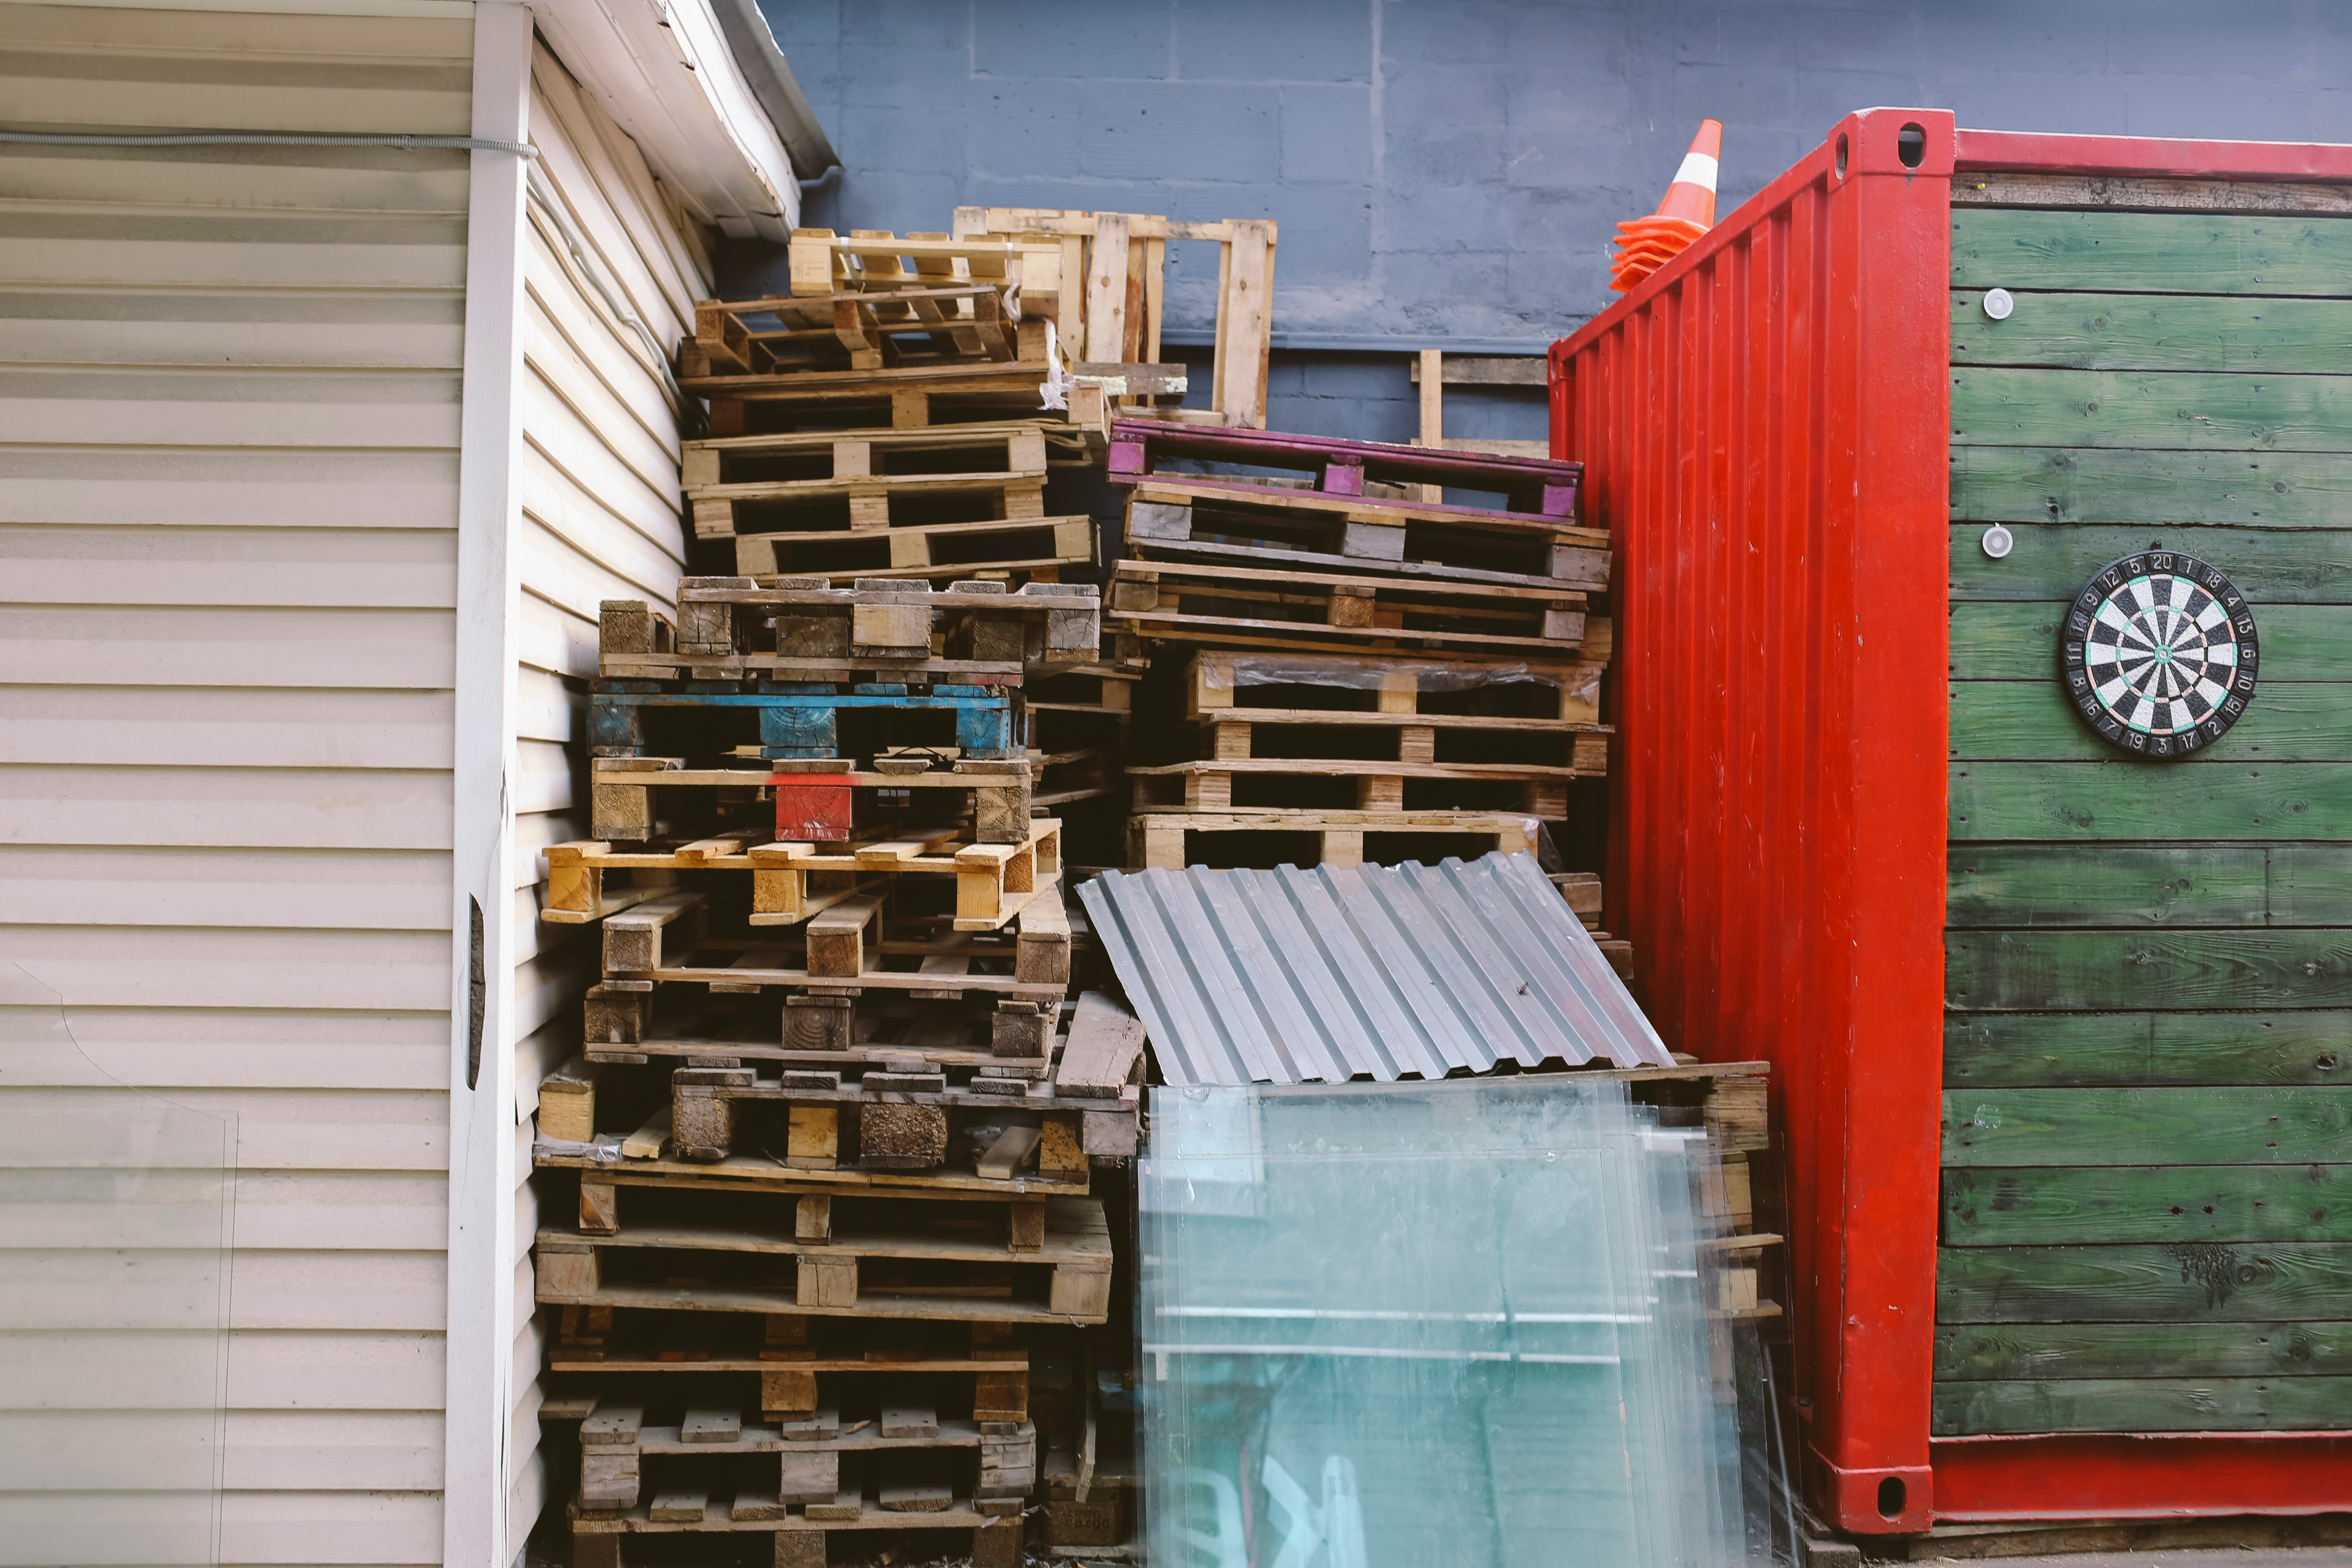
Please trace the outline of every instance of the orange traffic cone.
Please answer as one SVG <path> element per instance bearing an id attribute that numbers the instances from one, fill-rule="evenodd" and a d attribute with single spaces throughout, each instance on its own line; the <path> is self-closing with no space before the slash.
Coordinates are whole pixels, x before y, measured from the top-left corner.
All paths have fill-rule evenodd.
<path id="1" fill-rule="evenodd" d="M 1620 251 L 1612 265 L 1612 290 L 1626 292 L 1712 226 L 1716 215 L 1722 130 L 1720 121 L 1703 121 L 1655 215 L 1617 224 Z"/>

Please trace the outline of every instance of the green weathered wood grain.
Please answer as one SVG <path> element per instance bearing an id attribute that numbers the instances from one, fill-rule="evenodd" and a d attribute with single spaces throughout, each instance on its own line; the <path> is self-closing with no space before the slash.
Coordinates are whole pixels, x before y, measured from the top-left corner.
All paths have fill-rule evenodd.
<path id="1" fill-rule="evenodd" d="M 2325 1165 L 2352 1158 L 2352 1086 L 2278 1087 L 1990 1089 L 1947 1089 L 1943 1096 L 1942 1163 L 1947 1167 L 2137 1166 L 2157 1158 L 2172 1166 Z"/>
<path id="2" fill-rule="evenodd" d="M 1937 1283 L 1938 1323 L 2069 1322 L 2196 1322 L 2285 1321 L 2342 1321 L 2352 1295 L 2352 1243 L 2221 1244 L 2177 1243 L 2117 1246 L 1939 1249 Z"/>
<path id="3" fill-rule="evenodd" d="M 2238 1432 L 2336 1430 L 2352 1427 L 2352 1377 L 2294 1377 L 2254 1379 L 2147 1377 L 2079 1381 L 1938 1382 L 1932 1387 L 1931 1436 L 1943 1436 L 2074 1432 Z"/>
<path id="4" fill-rule="evenodd" d="M 2074 1379 L 2114 1377 L 2275 1377 L 2352 1375 L 2352 1322 L 2255 1322 L 2252 1323 L 2111 1324 L 2099 1323 L 1939 1326 L 1935 1335 L 1934 1374 L 1938 1380 Z"/>
<path id="5" fill-rule="evenodd" d="M 2352 457 L 2310 452 L 2202 452 L 2084 447 L 1962 445 L 1949 448 L 1949 505 L 1953 519 L 1989 521 L 2118 523 L 2136 527 L 2189 524 L 2274 528 L 2326 527 L 2341 520 L 2352 505 Z"/>
<path id="6" fill-rule="evenodd" d="M 2078 289 L 2210 295 L 2344 296 L 2352 295 L 2352 219 L 2263 215 L 2158 214 L 2016 209 L 1956 209 L 1952 215 L 1952 284 L 1957 289 Z"/>
<path id="7" fill-rule="evenodd" d="M 1948 772 L 1950 840 L 2078 841 L 2126 839 L 2328 840 L 2352 838 L 2352 770 L 2327 763 L 2215 764 L 2208 766 L 2154 763 L 2119 757 L 2114 762 L 1955 762 Z"/>
<path id="8" fill-rule="evenodd" d="M 1954 525 L 1950 534 L 1949 592 L 1954 602 L 2067 600 L 2102 566 L 2128 553 L 2163 547 L 2196 554 L 2221 567 L 2254 605 L 2352 603 L 2352 530 L 2275 530 L 2249 528 L 2080 525 L 2021 523 L 2012 526 L 2013 548 L 2008 558 L 1995 561 L 1982 552 L 1983 523 L 1972 521 Z"/>
<path id="9" fill-rule="evenodd" d="M 2261 930 L 2226 929 L 2106 931 L 1947 931 L 1945 972 L 1947 1005 L 1958 1011 L 2113 1010 L 2125 1008 L 2323 1007 L 2352 1005 L 2352 929 L 2273 928 Z"/>
<path id="10" fill-rule="evenodd" d="M 1952 928 L 2233 927 L 2326 926 L 2352 914 L 2352 844 L 2225 845 L 2189 842 L 2146 844 L 2012 845 L 1962 842 L 1948 847 L 1947 922 Z"/>
<path id="11" fill-rule="evenodd" d="M 1955 681 L 1949 689 L 1948 728 L 1950 756 L 1968 761 L 2105 761 L 2116 753 L 2081 720 L 2054 678 L 2040 674 L 2019 679 Z M 2299 683 L 2265 679 L 2253 704 L 2221 741 L 2194 754 L 2184 765 L 2261 762 L 2340 762 L 2352 760 L 2352 683 Z"/>
<path id="12" fill-rule="evenodd" d="M 2158 448 L 2194 451 L 2344 451 L 2352 448 L 2352 377 L 2177 372 L 2106 372 L 1960 366 L 1951 370 L 1951 439 L 1955 445 Z"/>
<path id="13" fill-rule="evenodd" d="M 2352 1164 L 2310 1164 L 2280 1166 L 2143 1166 L 2029 1168 L 1947 1168 L 1942 1176 L 1942 1242 L 1950 1247 L 2200 1241 L 2221 1242 L 2352 1241 Z"/>
<path id="14" fill-rule="evenodd" d="M 1948 1015 L 1944 1033 L 1943 1083 L 1953 1089 L 2016 1087 L 2309 1084 L 2352 1084 L 2352 1009 L 2264 1012 L 2010 1014 Z"/>
<path id="15" fill-rule="evenodd" d="M 2064 603 L 1957 603 L 1950 608 L 1949 673 L 1958 680 L 2057 680 L 2059 632 L 2068 605 Z M 2352 672 L 2352 605 L 2264 605 L 2251 600 L 2260 639 L 2261 682 L 2342 681 Z"/>
<path id="16" fill-rule="evenodd" d="M 1982 290 L 1961 290 L 1950 295 L 1952 360 L 1957 363 L 2095 369 L 2197 370 L 2342 374 L 2352 362 L 2352 300 L 2071 292 L 2021 292 L 2008 319 L 1996 321 L 1984 313 Z"/>
<path id="17" fill-rule="evenodd" d="M 2216 845 L 1988 845 L 1963 843 L 1949 847 L 1946 922 L 1952 927 L 2260 927 L 2268 923 L 2268 868 L 2263 847 Z"/>

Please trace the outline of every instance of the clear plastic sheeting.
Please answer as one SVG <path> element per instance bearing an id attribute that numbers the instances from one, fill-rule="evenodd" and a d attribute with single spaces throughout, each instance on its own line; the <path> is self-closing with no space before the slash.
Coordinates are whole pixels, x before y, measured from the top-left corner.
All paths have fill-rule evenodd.
<path id="1" fill-rule="evenodd" d="M 1451 1084 L 1155 1089 L 1150 1157 L 1141 1163 L 1139 1331 L 1148 1551 L 1155 1568 L 1561 1568 L 1604 1563 L 1664 1568 L 1774 1562 L 1776 1499 L 1759 1359 L 1709 1314 L 1695 1183 L 1702 1140 L 1658 1126 L 1615 1082 L 1548 1074 Z"/>
<path id="2" fill-rule="evenodd" d="M 0 1163 L 0 1565 L 202 1564 L 218 1560 L 236 1125 L 234 1119 L 188 1109 L 115 1081 L 79 1049 L 58 994 L 16 965 L 0 960 L 0 1121 L 10 1131 Z"/>

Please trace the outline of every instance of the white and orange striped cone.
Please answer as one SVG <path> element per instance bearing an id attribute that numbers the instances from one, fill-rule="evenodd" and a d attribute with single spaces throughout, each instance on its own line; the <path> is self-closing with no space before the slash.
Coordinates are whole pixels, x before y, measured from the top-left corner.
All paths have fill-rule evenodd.
<path id="1" fill-rule="evenodd" d="M 1626 292 L 1706 232 L 1715 222 L 1722 133 L 1722 123 L 1709 119 L 1703 121 L 1655 214 L 1617 224 L 1620 251 L 1612 266 L 1612 290 Z"/>

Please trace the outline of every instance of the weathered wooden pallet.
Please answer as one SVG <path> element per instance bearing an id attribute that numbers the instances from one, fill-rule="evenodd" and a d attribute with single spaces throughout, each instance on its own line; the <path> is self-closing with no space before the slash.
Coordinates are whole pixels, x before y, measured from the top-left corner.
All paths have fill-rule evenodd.
<path id="1" fill-rule="evenodd" d="M 960 522 L 1043 519 L 1045 478 L 1041 456 L 1034 469 L 744 483 L 707 487 L 689 494 L 695 536 L 700 539 L 728 539 L 754 535 L 798 539 L 824 539 L 940 521 L 945 510 Z"/>
<path id="2" fill-rule="evenodd" d="M 682 759 L 664 757 L 597 757 L 592 773 L 593 830 L 598 839 L 639 842 L 668 837 L 723 837 L 766 825 L 780 842 L 845 842 L 857 836 L 858 816 L 867 816 L 866 838 L 944 842 L 948 834 L 964 831 L 965 804 L 948 790 L 970 795 L 971 837 L 980 844 L 1025 843 L 1031 831 L 1031 773 L 1024 752 L 1004 763 L 957 761 L 950 771 L 880 768 L 902 760 L 894 754 L 877 757 L 875 770 L 855 769 L 848 758 L 783 759 L 756 767 L 688 768 Z M 861 792 L 887 792 L 887 804 L 860 805 Z"/>
<path id="3" fill-rule="evenodd" d="M 646 747 L 646 717 L 652 710 L 694 710 L 704 729 L 719 728 L 722 737 L 706 742 L 707 752 L 730 751 L 745 728 L 755 731 L 762 756 L 778 760 L 835 759 L 840 753 L 842 714 L 856 713 L 866 734 L 868 755 L 882 747 L 918 747 L 938 741 L 940 729 L 948 729 L 957 755 L 977 761 L 1018 761 L 1024 753 L 1016 739 L 1017 698 L 1012 687 L 942 681 L 922 688 L 898 681 L 851 682 L 762 680 L 749 690 L 733 682 L 622 680 L 600 679 L 591 686 L 589 728 L 592 756 L 609 759 L 641 759 Z M 949 714 L 945 727 L 929 716 Z"/>
<path id="4" fill-rule="evenodd" d="M 828 1242 L 808 1242 L 705 1225 L 655 1226 L 604 1236 L 541 1231 L 535 1252 L 535 1299 L 546 1304 L 656 1306 L 673 1310 L 752 1311 L 982 1321 L 1100 1323 L 1108 1313 L 1111 1243 L 1098 1199 L 1060 1198 L 1048 1202 L 1045 1236 L 1037 1250 L 1020 1252 L 953 1235 L 913 1233 L 887 1236 L 837 1235 Z"/>
<path id="5" fill-rule="evenodd" d="M 1607 536 L 1593 531 L 1473 513 L 1465 520 L 1439 508 L 1271 488 L 1253 491 L 1224 484 L 1157 477 L 1136 484 L 1127 504 L 1125 535 L 1129 550 L 1144 558 L 1265 565 L 1278 568 L 1336 568 L 1355 574 L 1538 589 L 1605 590 L 1611 571 Z"/>
<path id="6" fill-rule="evenodd" d="M 1048 879 L 1016 915 L 1026 935 L 1016 938 L 1015 962 L 1026 973 L 1001 974 L 973 971 L 967 961 L 984 952 L 982 935 L 960 932 L 944 941 L 888 942 L 882 935 L 887 888 L 838 900 L 770 940 L 762 932 L 739 937 L 714 937 L 706 930 L 706 891 L 676 889 L 607 916 L 604 921 L 603 959 L 608 991 L 628 979 L 632 991 L 683 982 L 709 984 L 725 994 L 777 986 L 896 990 L 933 994 L 950 990 L 1033 1002 L 1057 1000 L 1054 988 L 1066 982 L 1067 930 L 1057 883 Z M 886 967 L 894 959 L 918 959 L 920 970 Z"/>
<path id="7" fill-rule="evenodd" d="M 1209 723 L 1394 724 L 1439 730 L 1486 727 L 1529 732 L 1571 731 L 1598 732 L 1600 667 L 1591 663 L 1395 657 L 1297 652 L 1272 654 L 1208 649 L 1194 653 L 1183 674 L 1186 717 Z M 1268 688 L 1286 689 L 1270 700 Z"/>
<path id="8" fill-rule="evenodd" d="M 753 837 L 765 829 L 616 853 L 610 842 L 588 840 L 549 846 L 543 850 L 550 876 L 541 918 L 556 923 L 586 923 L 677 890 L 672 876 L 635 882 L 635 874 L 691 870 L 747 871 L 751 875 L 751 925 L 794 925 L 845 900 L 882 887 L 881 878 L 914 874 L 951 875 L 957 879 L 958 931 L 995 931 L 1031 903 L 1061 873 L 1060 820 L 1031 817 L 1021 843 L 971 843 L 961 824 L 929 836 L 890 837 L 873 833 L 835 847 L 810 841 L 777 842 Z M 617 885 L 607 872 L 631 872 Z"/>
<path id="9" fill-rule="evenodd" d="M 1549 879 L 1560 889 L 1562 896 L 1588 931 L 1598 931 L 1603 907 L 1603 889 L 1600 874 L 1587 871 L 1548 873 Z"/>
<path id="10" fill-rule="evenodd" d="M 1078 280 L 1066 269 L 1060 247 L 1048 243 L 1027 244 L 914 231 L 903 237 L 881 230 L 854 230 L 845 236 L 825 228 L 803 227 L 793 230 L 786 249 L 792 296 L 810 300 L 848 292 L 889 296 L 971 281 L 1001 290 L 1017 301 L 1022 316 L 1055 320 L 1071 299 L 1069 289 Z"/>
<path id="11" fill-rule="evenodd" d="M 697 302 L 694 335 L 682 342 L 678 363 L 684 374 L 782 374 L 826 369 L 876 370 L 885 368 L 1001 363 L 1045 356 L 1045 320 L 1024 320 L 1001 283 L 943 280 L 886 293 L 853 291 Z"/>
<path id="12" fill-rule="evenodd" d="M 1031 583 L 1015 591 L 1001 581 L 961 581 L 936 591 L 929 582 L 896 578 L 856 580 L 845 587 L 823 578 L 782 578 L 763 587 L 748 576 L 681 578 L 677 623 L 640 600 L 604 601 L 600 629 L 600 676 L 617 679 L 689 676 L 698 683 L 761 675 L 772 679 L 838 680 L 856 671 L 889 671 L 908 684 L 1020 685 L 1025 666 L 1051 669 L 1091 662 L 1098 657 L 1100 589 L 1094 584 Z"/>
<path id="13" fill-rule="evenodd" d="M 968 1499 L 952 1499 L 940 1512 L 892 1511 L 878 1495 L 870 1510 L 856 1489 L 842 1491 L 835 1503 L 788 1509 L 754 1497 L 747 1511 L 744 1502 L 686 1494 L 671 1500 L 671 1509 L 659 1520 L 653 1513 L 663 1499 L 608 1519 L 573 1509 L 572 1568 L 633 1568 L 622 1542 L 631 1537 L 772 1532 L 773 1568 L 825 1568 L 830 1537 L 881 1531 L 969 1532 L 969 1562 L 976 1568 L 1018 1568 L 1022 1558 L 1023 1521 L 980 1512 Z"/>
<path id="14" fill-rule="evenodd" d="M 1045 1298 L 1052 1314 L 1100 1322 L 1108 1309 L 1111 1240 L 1099 1199 L 1060 1197 L 1013 1213 L 1013 1227 L 1003 1235 L 958 1205 L 920 1205 L 876 1229 L 829 1222 L 821 1237 L 728 1221 L 735 1216 L 672 1217 L 615 1225 L 607 1231 L 542 1229 L 537 1237 L 537 1299 L 551 1303 L 594 1304 L 607 1289 L 631 1289 L 675 1279 L 683 1270 L 707 1281 L 699 1289 L 725 1293 L 773 1289 L 779 1268 L 792 1273 L 790 1298 L 759 1309 L 840 1315 L 937 1316 L 940 1302 L 1026 1306 L 1013 1274 L 1048 1270 Z"/>
<path id="15" fill-rule="evenodd" d="M 1533 853 L 1537 819 L 1518 814 L 1426 811 L 1236 811 L 1215 813 L 1156 810 L 1137 812 L 1129 821 L 1129 866 L 1139 868 L 1181 868 L 1190 864 L 1266 864 L 1298 860 L 1296 836 L 1310 835 L 1315 847 L 1311 863 L 1347 867 L 1381 859 L 1377 853 L 1367 856 L 1367 835 L 1451 836 L 1463 841 L 1465 859 L 1487 852 Z M 1188 834 L 1219 835 L 1219 845 L 1188 856 Z M 1258 838 L 1259 845 L 1223 842 L 1237 837 Z M 1265 858 L 1247 859 L 1255 852 Z"/>
<path id="16" fill-rule="evenodd" d="M 1051 1068 L 1047 1057 L 1015 1058 L 996 1053 L 996 1007 L 992 995 L 968 999 L 952 975 L 941 975 L 938 990 L 876 994 L 866 998 L 811 994 L 744 996 L 698 993 L 694 987 L 663 986 L 639 993 L 599 984 L 586 994 L 583 1048 L 590 1062 L 624 1064 L 683 1059 L 700 1066 L 777 1062 L 804 1068 L 844 1070 L 868 1066 L 943 1071 L 952 1079 L 1043 1078 Z M 1013 963 L 1013 946 L 998 942 L 965 962 Z"/>
<path id="17" fill-rule="evenodd" d="M 1122 418 L 1113 426 L 1108 475 L 1113 483 L 1134 484 L 1154 477 L 1168 483 L 1163 468 L 1171 462 L 1213 463 L 1311 476 L 1318 492 L 1328 497 L 1362 498 L 1366 483 L 1430 485 L 1503 497 L 1505 506 L 1496 509 L 1422 505 L 1409 509 L 1422 515 L 1463 521 L 1509 520 L 1572 526 L 1577 514 L 1582 464 L 1250 430 L 1219 430 Z M 1177 481 L 1189 488 L 1248 494 L 1258 488 L 1247 477 L 1192 474 Z"/>
<path id="18" fill-rule="evenodd" d="M 1046 410 L 1042 403 L 1043 360 L 1019 374 L 992 376 L 977 387 L 966 377 L 926 377 L 920 371 L 886 371 L 826 384 L 812 395 L 759 397 L 724 392 L 709 393 L 709 429 L 714 437 L 800 434 L 828 437 L 1034 421 L 1058 437 L 1079 442 L 1090 461 L 1099 461 L 1108 449 L 1107 399 L 1099 384 L 1073 381 L 1064 390 L 1065 407 Z M 784 378 L 738 378 L 736 384 L 756 388 L 775 384 Z"/>
<path id="19" fill-rule="evenodd" d="M 1064 566 L 1089 564 L 1096 559 L 1096 526 L 1091 518 L 1080 516 L 1034 516 L 965 521 L 907 523 L 884 529 L 782 531 L 735 536 L 734 552 L 737 571 L 751 577 L 806 576 L 839 581 L 867 577 L 952 578 L 982 572 L 1024 572 L 1038 580 Z"/>
<path id="20" fill-rule="evenodd" d="M 1587 616 L 1585 595 L 1572 591 L 1128 560 L 1117 563 L 1111 582 L 1106 623 L 1113 629 L 1160 639 L 1326 651 L 1344 646 L 1387 650 L 1423 648 L 1475 652 L 1522 650 L 1605 663 L 1608 621 Z"/>
<path id="21" fill-rule="evenodd" d="M 1409 361 L 1409 377 L 1419 392 L 1420 434 L 1415 444 L 1423 447 L 1509 457 L 1549 458 L 1549 440 L 1445 437 L 1444 430 L 1444 387 L 1450 385 L 1474 385 L 1492 391 L 1498 388 L 1522 389 L 1540 401 L 1549 387 L 1547 357 L 1538 354 L 1499 356 L 1448 354 L 1440 350 L 1423 349 Z"/>
<path id="22" fill-rule="evenodd" d="M 1516 808 L 1530 816 L 1557 820 L 1568 815 L 1567 782 L 1576 778 L 1602 776 L 1606 768 L 1546 767 L 1507 763 L 1437 764 L 1383 760 L 1246 756 L 1128 768 L 1129 777 L 1143 781 L 1137 804 L 1139 809 L 1163 807 L 1202 812 L 1265 809 L 1264 799 L 1244 798 L 1273 795 L 1295 801 L 1324 793 L 1335 784 L 1351 793 L 1353 808 L 1367 811 L 1406 811 L 1408 791 L 1416 796 L 1413 810 L 1481 809 L 1452 796 L 1494 796 L 1499 785 L 1519 796 Z M 1495 808 L 1490 797 L 1483 808 Z"/>
<path id="23" fill-rule="evenodd" d="M 1210 242 L 1219 245 L 1218 297 L 1211 395 L 1208 409 L 1181 411 L 1223 425 L 1255 427 L 1265 424 L 1270 352 L 1273 273 L 1278 226 L 1273 220 L 1171 221 L 1164 216 L 1055 209 L 958 207 L 953 225 L 958 237 L 995 237 L 1057 242 L 1063 253 L 1059 274 L 1068 289 L 1083 279 L 1083 312 L 1063 310 L 1059 327 L 1072 352 L 1093 361 L 1158 361 L 1160 350 L 1165 247 L 1170 239 Z"/>
<path id="24" fill-rule="evenodd" d="M 654 1510 L 692 1512 L 678 1493 L 701 1487 L 712 1497 L 735 1497 L 734 1517 L 751 1517 L 745 1505 L 785 1518 L 789 1505 L 832 1504 L 849 1482 L 874 1497 L 877 1485 L 953 1477 L 959 1491 L 992 1514 L 1013 1514 L 1036 1480 L 1036 1428 L 1032 1422 L 986 1424 L 940 1415 L 931 1405 L 895 1404 L 850 1420 L 828 1406 L 806 1421 L 761 1425 L 760 1411 L 729 1404 L 646 1405 L 609 1397 L 594 1401 L 580 1427 L 580 1506 L 583 1515 L 617 1515 L 655 1499 L 671 1498 L 669 1508 L 652 1500 Z M 944 1450 L 947 1463 L 907 1457 Z"/>
<path id="25" fill-rule="evenodd" d="M 985 479 L 1042 479 L 1058 451 L 1069 464 L 1086 461 L 1086 447 L 1076 433 L 1031 421 L 898 431 L 823 432 L 724 437 L 686 443 L 683 452 L 681 481 L 693 510 L 698 537 L 733 536 L 736 504 L 846 499 L 852 528 L 887 526 L 892 494 L 919 496 L 926 486 Z"/>

